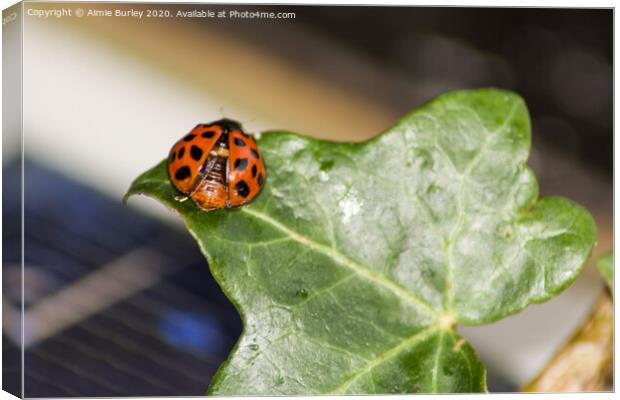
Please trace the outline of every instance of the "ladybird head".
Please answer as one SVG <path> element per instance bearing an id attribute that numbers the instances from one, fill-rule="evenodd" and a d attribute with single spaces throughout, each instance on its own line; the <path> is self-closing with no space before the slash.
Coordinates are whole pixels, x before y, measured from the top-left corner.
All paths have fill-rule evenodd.
<path id="1" fill-rule="evenodd" d="M 234 129 L 238 130 L 242 130 L 241 124 L 239 122 L 229 119 L 224 118 L 224 119 L 219 120 L 212 123 L 210 124 L 213 125 L 218 125 L 224 128 L 228 131 L 234 130 Z"/>

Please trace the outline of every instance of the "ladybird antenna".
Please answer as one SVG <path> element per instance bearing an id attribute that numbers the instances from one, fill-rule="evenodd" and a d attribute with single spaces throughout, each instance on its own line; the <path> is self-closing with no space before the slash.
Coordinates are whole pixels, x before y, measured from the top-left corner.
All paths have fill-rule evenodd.
<path id="1" fill-rule="evenodd" d="M 224 107 L 220 105 L 219 108 L 220 113 L 223 119 L 226 119 L 227 118 L 225 114 Z"/>

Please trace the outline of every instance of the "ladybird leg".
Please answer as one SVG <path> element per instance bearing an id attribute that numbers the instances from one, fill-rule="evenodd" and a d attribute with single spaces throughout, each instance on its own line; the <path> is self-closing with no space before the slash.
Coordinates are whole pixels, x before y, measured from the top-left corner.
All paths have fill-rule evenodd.
<path id="1" fill-rule="evenodd" d="M 174 199 L 179 202 L 183 202 L 189 199 L 189 196 L 175 196 Z"/>
<path id="2" fill-rule="evenodd" d="M 199 188 L 202 183 L 206 178 L 210 172 L 215 166 L 217 159 L 214 157 L 207 157 L 192 187 L 186 197 L 191 197 L 195 191 Z"/>

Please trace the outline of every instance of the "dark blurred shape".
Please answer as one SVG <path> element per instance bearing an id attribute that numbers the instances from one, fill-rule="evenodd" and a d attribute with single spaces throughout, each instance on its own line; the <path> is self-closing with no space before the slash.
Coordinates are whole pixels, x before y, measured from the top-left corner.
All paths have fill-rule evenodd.
<path id="1" fill-rule="evenodd" d="M 500 83 L 506 86 L 513 86 L 512 72 L 502 60 L 490 54 L 485 54 L 468 43 L 458 39 L 437 34 L 422 33 L 406 36 L 394 45 L 394 59 L 405 67 L 411 75 L 420 80 L 435 82 L 443 82 L 441 86 L 448 88 L 453 87 L 483 87 Z M 445 91 L 450 89 L 439 89 Z"/>
<path id="2" fill-rule="evenodd" d="M 21 337 L 21 306 L 22 290 L 21 245 L 21 172 L 16 166 L 11 169 L 3 168 L 2 173 L 2 277 L 3 301 L 2 306 L 3 310 L 2 355 L 2 389 L 18 397 L 22 397 L 22 354 L 20 340 L 14 340 Z M 12 320 L 12 326 L 8 327 L 7 320 Z M 9 338 L 8 334 L 12 335 L 13 339 Z"/>
<path id="3" fill-rule="evenodd" d="M 552 62 L 548 75 L 551 84 L 550 91 L 561 108 L 568 114 L 572 114 L 576 117 L 586 119 L 596 125 L 612 107 L 612 68 L 603 58 L 587 50 L 569 49 L 560 53 Z"/>
<path id="4" fill-rule="evenodd" d="M 306 29 L 324 42 L 359 55 L 368 66 L 366 73 L 355 73 L 340 54 L 325 57 L 311 45 L 312 59 L 304 55 L 309 51 L 299 35 L 296 46 L 290 45 L 292 29 L 285 24 L 260 24 L 248 21 L 233 33 L 270 47 L 309 72 L 319 71 L 336 85 L 348 84 L 347 90 L 357 90 L 360 95 L 371 96 L 403 114 L 410 111 L 436 95 L 451 90 L 490 86 L 513 90 L 525 98 L 534 121 L 544 117 L 562 121 L 573 136 L 564 140 L 562 133 L 554 131 L 554 126 L 542 124 L 537 134 L 547 139 L 552 145 L 584 162 L 591 164 L 611 178 L 613 162 L 612 95 L 613 74 L 613 9 L 527 8 L 495 8 L 340 6 L 272 6 L 273 9 L 297 12 L 296 24 L 304 23 Z M 337 71 L 348 71 L 345 78 Z"/>
<path id="5" fill-rule="evenodd" d="M 232 347 L 241 331 L 240 318 L 210 274 L 206 262 L 190 235 L 139 214 L 122 204 L 31 163 L 25 163 L 25 307 L 25 397 L 156 396 L 203 396 L 213 375 Z M 5 314 L 4 335 L 4 373 L 19 376 L 21 371 L 16 363 L 22 356 L 15 344 L 17 334 L 10 328 L 20 321 L 9 319 L 19 317 L 20 295 L 14 285 L 21 275 L 18 258 L 4 270 L 4 301 L 10 312 Z M 19 201 L 5 201 L 3 212 L 4 240 L 19 241 L 19 220 L 6 217 L 19 214 Z M 19 165 L 4 168 L 4 193 L 19 182 Z M 147 286 L 139 274 L 141 270 L 161 276 L 149 277 Z M 141 255 L 150 265 L 137 265 L 132 260 L 139 260 Z M 118 300 L 110 303 L 111 296 Z"/>

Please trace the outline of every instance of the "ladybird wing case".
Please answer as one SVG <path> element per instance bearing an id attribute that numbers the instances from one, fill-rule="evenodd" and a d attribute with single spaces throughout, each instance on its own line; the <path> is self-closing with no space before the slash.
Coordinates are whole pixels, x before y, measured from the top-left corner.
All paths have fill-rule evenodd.
<path id="1" fill-rule="evenodd" d="M 196 185 L 201 181 L 200 176 L 204 165 L 209 153 L 223 133 L 222 127 L 215 125 L 211 125 L 199 124 L 173 146 L 170 152 L 167 164 L 169 177 L 176 188 L 182 193 L 187 195 L 196 189 Z"/>
<path id="2" fill-rule="evenodd" d="M 246 203 L 253 199 L 261 190 L 266 177 L 266 173 L 262 158 L 259 152 L 255 139 L 250 135 L 244 133 L 238 129 L 232 129 L 229 134 L 229 147 L 230 151 L 228 184 L 229 202 L 229 207 L 235 207 Z"/>

